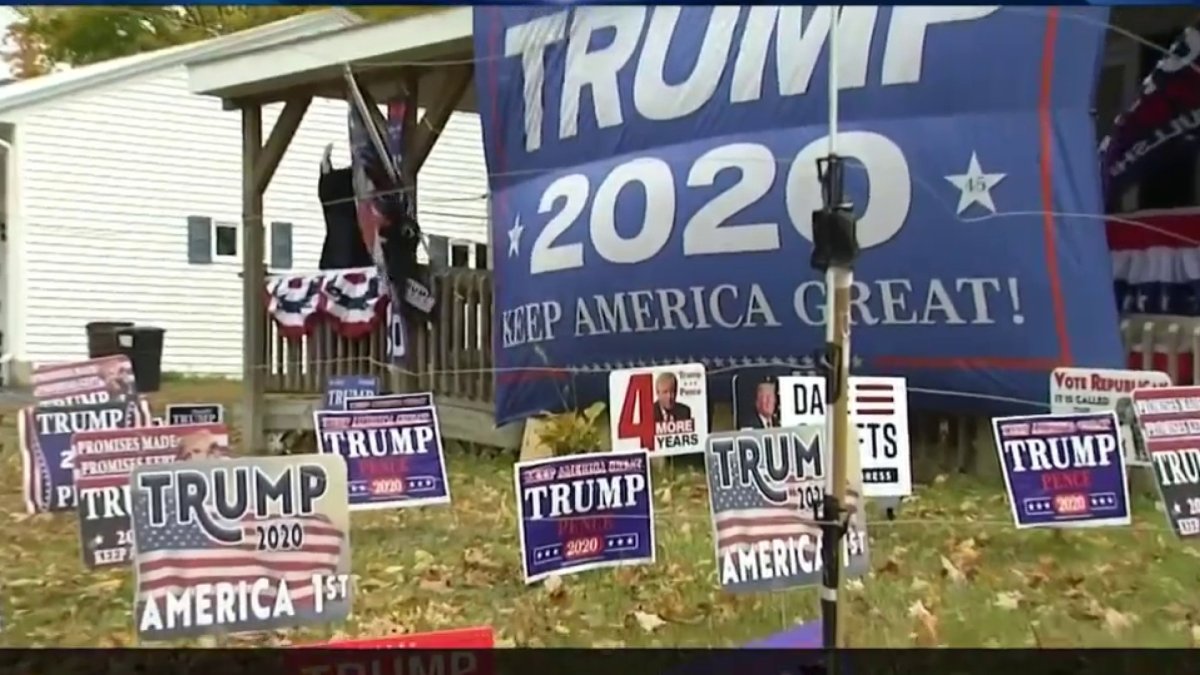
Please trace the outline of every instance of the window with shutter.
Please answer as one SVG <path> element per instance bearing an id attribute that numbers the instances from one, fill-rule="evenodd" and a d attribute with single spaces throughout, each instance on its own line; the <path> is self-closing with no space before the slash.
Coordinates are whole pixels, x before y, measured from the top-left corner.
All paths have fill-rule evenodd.
<path id="1" fill-rule="evenodd" d="M 236 260 L 238 256 L 238 247 L 240 235 L 240 227 L 238 223 L 230 221 L 231 222 L 217 222 L 214 227 L 215 237 L 215 256 L 220 259 L 229 260 Z"/>
<path id="2" fill-rule="evenodd" d="M 212 219 L 204 216 L 187 216 L 187 247 L 188 263 L 193 264 L 209 264 L 213 263 L 212 228 Z"/>

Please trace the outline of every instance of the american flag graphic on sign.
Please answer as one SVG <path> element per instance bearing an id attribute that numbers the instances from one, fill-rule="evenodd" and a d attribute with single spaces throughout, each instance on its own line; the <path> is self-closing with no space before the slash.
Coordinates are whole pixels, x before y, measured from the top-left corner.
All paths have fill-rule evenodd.
<path id="1" fill-rule="evenodd" d="M 288 583 L 291 598 L 298 611 L 313 606 L 312 574 L 333 574 L 338 567 L 345 535 L 323 515 L 251 519 L 240 526 L 243 532 L 242 544 L 229 546 L 210 537 L 198 522 L 180 523 L 176 518 L 174 495 L 166 491 L 166 508 L 167 522 L 160 526 L 151 525 L 149 518 L 149 500 L 137 500 L 134 506 L 135 527 L 139 533 L 137 558 L 138 598 L 140 603 L 151 597 L 161 600 L 168 594 L 179 595 L 189 588 L 204 583 L 245 581 L 250 584 L 261 578 L 269 579 L 273 589 L 281 579 Z M 303 531 L 303 544 L 296 550 L 257 550 L 258 526 L 289 525 L 299 522 Z M 224 522 L 213 512 L 209 516 L 229 529 L 239 528 L 239 524 Z"/>
<path id="2" fill-rule="evenodd" d="M 805 534 L 816 536 L 820 529 L 814 522 L 814 513 L 810 510 L 801 510 L 798 488 L 809 481 L 793 481 L 785 483 L 789 499 L 783 503 L 775 503 L 762 494 L 753 483 L 745 484 L 736 481 L 728 488 L 715 491 L 712 498 L 718 552 L 725 555 L 735 549 L 782 537 L 798 537 Z"/>
<path id="3" fill-rule="evenodd" d="M 279 456 L 178 462 L 162 466 L 138 466 L 130 475 L 131 511 L 135 573 L 135 624 L 140 638 L 161 639 L 203 634 L 269 630 L 345 619 L 350 610 L 350 549 L 345 462 L 338 457 L 310 456 Z"/>
<path id="4" fill-rule="evenodd" d="M 723 589 L 734 591 L 771 591 L 819 583 L 821 576 L 821 530 L 818 510 L 822 504 L 829 459 L 823 448 L 821 426 L 809 424 L 777 429 L 712 433 L 706 443 L 706 465 L 719 581 Z M 866 525 L 861 510 L 852 508 L 847 536 L 843 541 L 847 574 L 853 576 L 865 573 L 867 565 Z"/>
<path id="5" fill-rule="evenodd" d="M 903 497 L 911 494 L 911 468 L 906 379 L 897 377 L 854 376 L 849 379 L 849 404 L 852 421 L 857 429 L 860 465 L 863 477 L 863 492 L 866 497 L 887 498 Z"/>
<path id="6" fill-rule="evenodd" d="M 852 411 L 854 415 L 867 417 L 876 416 L 890 416 L 895 414 L 897 393 L 895 384 L 888 382 L 874 382 L 868 383 L 858 382 L 851 378 L 851 384 L 853 399 Z"/>

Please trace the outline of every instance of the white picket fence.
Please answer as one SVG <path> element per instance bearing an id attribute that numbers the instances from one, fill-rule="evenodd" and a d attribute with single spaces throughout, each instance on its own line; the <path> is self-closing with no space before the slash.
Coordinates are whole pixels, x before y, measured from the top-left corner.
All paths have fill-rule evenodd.
<path id="1" fill-rule="evenodd" d="M 1141 370 L 1160 370 L 1167 373 L 1175 384 L 1182 385 L 1200 382 L 1200 359 L 1195 358 L 1200 352 L 1200 317 L 1195 317 L 1133 314 L 1126 317 L 1121 324 L 1121 333 L 1127 352 L 1131 354 L 1128 367 Z"/>

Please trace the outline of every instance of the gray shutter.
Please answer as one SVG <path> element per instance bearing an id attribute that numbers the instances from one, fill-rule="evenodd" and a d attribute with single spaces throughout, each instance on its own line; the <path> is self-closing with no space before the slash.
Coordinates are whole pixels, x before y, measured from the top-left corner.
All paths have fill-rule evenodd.
<path id="1" fill-rule="evenodd" d="M 188 262 L 192 264 L 212 264 L 212 218 L 200 216 L 187 216 L 187 223 L 188 237 L 187 248 Z"/>
<path id="2" fill-rule="evenodd" d="M 270 267 L 276 269 L 290 269 L 293 263 L 292 234 L 292 224 L 288 222 L 271 222 L 271 240 Z"/>

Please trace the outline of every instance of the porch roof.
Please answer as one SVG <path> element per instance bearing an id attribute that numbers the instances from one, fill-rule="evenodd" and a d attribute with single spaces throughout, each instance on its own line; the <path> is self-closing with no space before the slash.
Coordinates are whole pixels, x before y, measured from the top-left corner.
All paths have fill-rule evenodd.
<path id="1" fill-rule="evenodd" d="M 288 99 L 302 94 L 328 98 L 345 98 L 344 66 L 350 63 L 360 83 L 380 101 L 392 99 L 402 86 L 396 73 L 404 69 L 412 69 L 420 76 L 418 105 L 430 106 L 443 88 L 449 65 L 469 63 L 473 60 L 472 7 L 456 8 L 379 23 L 366 24 L 242 51 L 231 55 L 202 59 L 188 64 L 189 86 L 192 93 L 222 98 L 228 108 L 239 107 L 240 102 L 264 104 Z M 456 106 L 458 110 L 476 111 L 473 83 Z"/>

